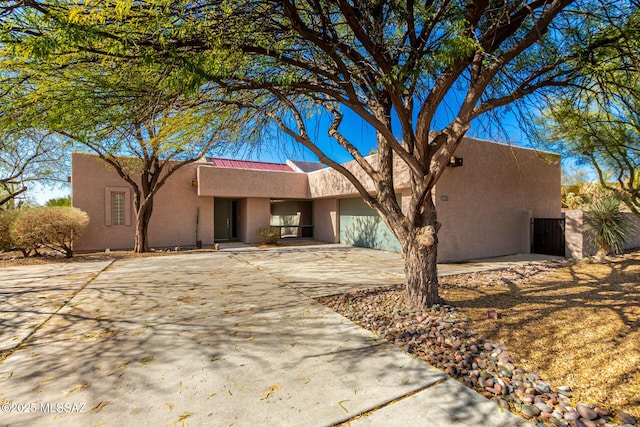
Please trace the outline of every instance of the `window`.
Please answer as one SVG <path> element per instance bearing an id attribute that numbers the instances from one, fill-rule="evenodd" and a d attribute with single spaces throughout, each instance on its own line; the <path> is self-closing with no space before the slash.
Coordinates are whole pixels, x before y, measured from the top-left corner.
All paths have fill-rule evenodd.
<path id="1" fill-rule="evenodd" d="M 126 187 L 105 187 L 105 226 L 131 226 L 131 189 Z"/>
<path id="2" fill-rule="evenodd" d="M 125 225 L 125 196 L 124 192 L 112 192 L 112 225 Z"/>

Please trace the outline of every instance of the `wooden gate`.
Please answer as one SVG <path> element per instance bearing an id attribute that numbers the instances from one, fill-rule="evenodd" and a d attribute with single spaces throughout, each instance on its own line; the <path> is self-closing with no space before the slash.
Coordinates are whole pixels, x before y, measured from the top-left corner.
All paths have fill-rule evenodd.
<path id="1" fill-rule="evenodd" d="M 565 218 L 533 218 L 531 221 L 531 252 L 533 253 L 560 256 L 565 256 Z"/>

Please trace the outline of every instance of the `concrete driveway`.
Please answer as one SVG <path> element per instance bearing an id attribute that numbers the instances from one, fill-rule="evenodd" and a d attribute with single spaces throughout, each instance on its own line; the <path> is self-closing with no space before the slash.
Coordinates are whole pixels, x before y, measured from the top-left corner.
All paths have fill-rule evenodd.
<path id="1" fill-rule="evenodd" d="M 0 367 L 0 425 L 15 426 L 166 426 L 329 426 L 344 423 L 359 425 L 515 426 L 528 425 L 509 413 L 500 413 L 496 405 L 378 338 L 309 298 L 356 288 L 401 282 L 402 264 L 398 254 L 336 246 L 189 254 L 124 260 L 113 262 L 86 262 L 0 269 L 0 348 L 9 354 Z"/>

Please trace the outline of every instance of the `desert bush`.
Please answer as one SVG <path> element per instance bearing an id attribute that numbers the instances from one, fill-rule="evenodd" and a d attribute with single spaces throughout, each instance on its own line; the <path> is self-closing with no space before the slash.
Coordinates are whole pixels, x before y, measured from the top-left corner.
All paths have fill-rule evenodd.
<path id="1" fill-rule="evenodd" d="M 594 195 L 590 203 L 586 205 L 585 218 L 589 239 L 592 244 L 596 246 L 597 252 L 596 256 L 601 257 L 610 254 L 618 254 L 622 252 L 625 244 L 630 233 L 634 231 L 634 223 L 620 210 L 621 200 L 612 194 L 604 192 Z"/>
<path id="2" fill-rule="evenodd" d="M 263 244 L 276 244 L 280 236 L 280 227 L 266 226 L 260 228 L 258 232 L 259 241 Z"/>
<path id="3" fill-rule="evenodd" d="M 89 221 L 88 215 L 79 209 L 71 207 L 40 207 L 23 211 L 11 225 L 11 236 L 16 246 L 26 253 L 36 250 L 40 247 L 47 247 L 63 254 L 67 257 L 73 257 L 72 243 L 84 232 Z"/>
<path id="4" fill-rule="evenodd" d="M 83 234 L 89 222 L 89 217 L 85 212 L 77 208 L 69 207 L 53 207 L 48 209 L 47 216 L 48 228 L 45 237 L 45 245 L 64 254 L 65 256 L 69 257 L 73 256 L 72 245 L 75 240 Z"/>
<path id="5" fill-rule="evenodd" d="M 20 250 L 25 257 L 33 253 L 38 254 L 38 249 L 41 245 L 40 228 L 42 225 L 40 220 L 42 215 L 37 212 L 45 208 L 35 208 L 28 207 L 19 210 L 18 215 L 10 225 L 10 237 L 15 249 Z"/>
<path id="6" fill-rule="evenodd" d="M 20 212 L 19 210 L 11 209 L 5 210 L 0 210 L 0 251 L 9 251 L 14 249 L 15 245 L 11 237 L 10 228 L 11 223 L 15 220 Z"/>

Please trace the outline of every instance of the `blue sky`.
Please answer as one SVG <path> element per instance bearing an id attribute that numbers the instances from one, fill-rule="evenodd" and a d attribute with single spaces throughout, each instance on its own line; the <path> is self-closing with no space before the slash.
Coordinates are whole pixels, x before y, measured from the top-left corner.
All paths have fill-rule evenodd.
<path id="1" fill-rule="evenodd" d="M 282 163 L 289 159 L 308 161 L 317 161 L 316 157 L 311 152 L 292 140 L 281 135 L 265 133 L 265 139 L 260 147 L 250 150 L 244 150 L 227 157 Z M 517 117 L 512 113 L 502 115 L 501 119 L 502 132 L 492 126 L 488 129 L 479 122 L 473 123 L 467 135 L 484 139 L 527 147 L 540 148 L 532 145 L 519 126 Z M 375 134 L 370 126 L 365 123 L 356 115 L 347 111 L 340 129 L 348 139 L 360 149 L 362 153 L 367 154 L 376 148 Z M 326 130 L 329 124 L 328 118 L 323 118 L 315 124 L 309 126 L 309 131 L 320 146 L 330 157 L 340 162 L 344 162 L 352 160 L 351 156 L 328 137 Z M 38 203 L 43 204 L 49 199 L 68 196 L 71 192 L 71 185 L 63 185 L 56 188 L 35 187 L 29 190 L 29 197 Z M 575 165 L 570 159 L 563 159 L 563 168 L 568 169 L 578 168 L 585 169 L 584 167 Z"/>
<path id="2" fill-rule="evenodd" d="M 262 147 L 251 150 L 245 150 L 238 153 L 238 157 L 258 161 L 283 162 L 289 159 L 311 161 L 317 161 L 317 157 L 307 149 L 291 140 L 281 136 L 271 138 L 271 141 L 266 141 Z M 479 121 L 473 124 L 467 135 L 483 139 L 531 147 L 531 145 L 519 127 L 517 118 L 512 114 L 506 114 L 501 121 L 504 132 L 500 132 L 496 129 L 486 131 Z M 354 113 L 348 110 L 344 114 L 344 118 L 340 129 L 347 139 L 359 149 L 361 153 L 366 154 L 376 149 L 376 139 L 374 130 Z M 322 150 L 331 158 L 341 163 L 352 160 L 351 156 L 326 134 L 330 123 L 327 117 L 321 117 L 315 124 L 309 124 L 309 131 Z M 402 139 L 399 129 L 399 125 L 395 119 L 392 124 L 397 138 Z M 435 129 L 441 128 L 448 123 L 446 116 L 441 123 L 435 123 Z"/>

